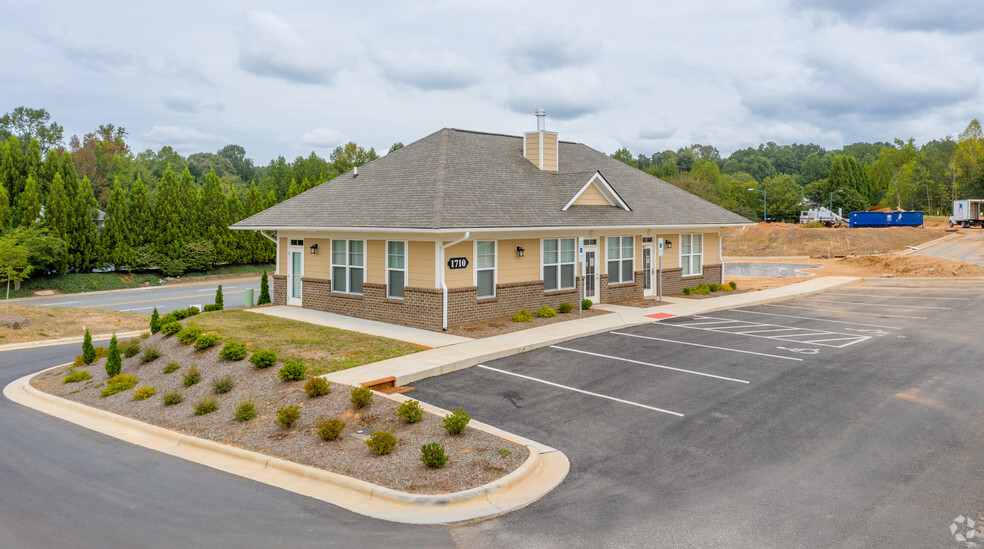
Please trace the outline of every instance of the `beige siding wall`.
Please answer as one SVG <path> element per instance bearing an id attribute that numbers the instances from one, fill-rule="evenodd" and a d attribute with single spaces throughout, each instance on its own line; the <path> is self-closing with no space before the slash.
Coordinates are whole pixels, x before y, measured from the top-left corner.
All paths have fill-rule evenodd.
<path id="1" fill-rule="evenodd" d="M 596 186 L 592 184 L 574 201 L 573 205 L 590 206 L 611 206 L 611 204 L 605 196 L 600 192 Z"/>
<path id="2" fill-rule="evenodd" d="M 525 135 L 525 147 L 524 156 L 535 165 L 538 165 L 539 159 L 539 134 L 536 132 L 531 132 L 526 134 Z"/>
<path id="3" fill-rule="evenodd" d="M 330 240 L 325 238 L 306 238 L 304 241 L 307 253 L 304 259 L 304 276 L 314 278 L 331 279 L 331 263 Z M 309 253 L 310 246 L 317 243 L 319 247 L 317 253 L 313 255 Z"/>
<path id="4" fill-rule="evenodd" d="M 473 241 L 469 240 L 455 245 L 445 250 L 445 264 L 443 267 L 445 271 L 445 280 L 448 287 L 451 288 L 470 287 L 474 285 L 473 273 L 475 258 Z M 452 270 L 447 267 L 446 261 L 453 257 L 464 257 L 468 258 L 469 263 L 468 268 Z"/>
<path id="5" fill-rule="evenodd" d="M 719 255 L 719 246 L 718 241 L 719 237 L 719 233 L 703 233 L 703 265 L 716 264 L 721 262 Z"/>
<path id="6" fill-rule="evenodd" d="M 287 253 L 289 241 L 287 237 L 278 237 L 278 260 L 279 270 L 276 274 L 286 275 L 287 271 Z"/>
<path id="7" fill-rule="evenodd" d="M 558 135 L 544 132 L 543 134 L 543 170 L 556 171 L 558 170 Z"/>
<path id="8" fill-rule="evenodd" d="M 372 283 L 385 284 L 385 241 L 381 240 L 367 240 L 366 245 L 366 281 Z"/>
<path id="9" fill-rule="evenodd" d="M 407 258 L 407 264 L 408 268 L 407 279 L 407 285 L 411 287 L 428 288 L 435 288 L 435 246 L 434 242 L 422 241 L 411 241 L 408 243 Z"/>
<path id="10" fill-rule="evenodd" d="M 662 233 L 654 235 L 654 262 L 658 262 L 658 252 L 655 248 L 658 238 L 664 238 L 664 254 L 662 262 L 663 269 L 674 269 L 680 267 L 679 256 L 679 236 L 676 234 L 665 234 Z M 672 242 L 672 248 L 667 249 L 665 243 L 667 241 Z"/>
<path id="11" fill-rule="evenodd" d="M 540 239 L 512 239 L 512 240 L 498 240 L 498 268 L 497 279 L 499 284 L 535 281 L 540 280 Z M 517 257 L 516 246 L 524 247 L 524 257 Z"/>

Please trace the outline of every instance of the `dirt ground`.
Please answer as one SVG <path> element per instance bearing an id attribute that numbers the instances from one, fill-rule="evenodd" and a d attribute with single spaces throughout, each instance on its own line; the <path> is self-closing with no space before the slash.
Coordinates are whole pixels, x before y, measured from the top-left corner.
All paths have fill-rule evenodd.
<path id="1" fill-rule="evenodd" d="M 722 247 L 724 257 L 810 256 L 818 257 L 874 254 L 904 250 L 909 246 L 915 246 L 945 236 L 951 229 L 946 225 L 923 228 L 914 227 L 866 228 L 806 228 L 797 224 L 773 223 L 754 225 L 723 233 Z"/>
<path id="2" fill-rule="evenodd" d="M 87 326 L 92 334 L 104 334 L 148 329 L 150 315 L 147 314 L 78 308 L 29 306 L 11 304 L 9 314 L 27 318 L 30 323 L 25 327 L 18 329 L 0 327 L 0 344 L 6 344 L 71 337 L 82 337 Z M 0 304 L 0 315 L 5 314 L 6 307 Z"/>

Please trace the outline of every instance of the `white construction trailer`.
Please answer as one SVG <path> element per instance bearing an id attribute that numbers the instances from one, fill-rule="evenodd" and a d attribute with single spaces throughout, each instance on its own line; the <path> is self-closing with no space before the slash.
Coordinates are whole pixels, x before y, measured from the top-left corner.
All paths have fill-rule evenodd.
<path id="1" fill-rule="evenodd" d="M 972 226 L 979 226 L 984 228 L 984 208 L 981 207 L 984 205 L 984 199 L 966 199 L 953 201 L 953 215 L 949 217 L 949 225 L 952 227 L 956 225 L 960 225 L 965 228 Z"/>

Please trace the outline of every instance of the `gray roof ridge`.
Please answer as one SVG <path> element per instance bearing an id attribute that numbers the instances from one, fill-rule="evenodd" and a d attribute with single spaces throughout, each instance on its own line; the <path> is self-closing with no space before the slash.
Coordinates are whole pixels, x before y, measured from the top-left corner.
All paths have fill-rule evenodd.
<path id="1" fill-rule="evenodd" d="M 475 134 L 513 138 L 518 139 L 522 139 L 523 135 L 513 135 L 495 132 L 488 132 L 456 128 L 445 128 L 447 129 L 458 132 Z M 579 145 L 580 143 L 572 141 L 558 140 L 559 143 Z"/>
<path id="2" fill-rule="evenodd" d="M 438 157 L 437 171 L 435 185 L 434 210 L 434 215 L 432 219 L 433 228 L 437 228 L 441 227 L 443 212 L 448 160 L 448 151 L 449 131 L 442 131 L 440 147 Z"/>

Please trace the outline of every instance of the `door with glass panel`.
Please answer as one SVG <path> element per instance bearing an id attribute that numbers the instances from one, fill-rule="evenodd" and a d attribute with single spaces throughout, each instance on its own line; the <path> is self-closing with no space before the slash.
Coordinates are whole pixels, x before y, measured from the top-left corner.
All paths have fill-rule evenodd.
<path id="1" fill-rule="evenodd" d="M 584 278 L 584 298 L 589 299 L 594 303 L 599 302 L 598 288 L 599 286 L 599 272 L 597 266 L 597 260 L 598 250 L 595 244 L 589 245 L 588 242 L 597 242 L 593 239 L 585 240 L 584 253 L 584 261 L 582 267 L 582 271 Z"/>
<path id="2" fill-rule="evenodd" d="M 297 240 L 291 239 L 288 251 L 288 260 L 287 303 L 291 305 L 302 305 L 302 285 L 304 249 L 303 240 Z"/>
<path id="3" fill-rule="evenodd" d="M 644 296 L 652 296 L 656 294 L 656 289 L 653 260 L 654 254 L 654 246 L 651 244 L 644 244 L 642 250 L 642 265 L 644 273 Z"/>

